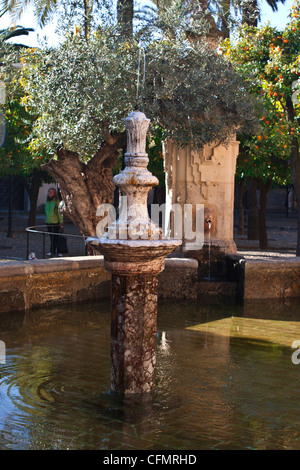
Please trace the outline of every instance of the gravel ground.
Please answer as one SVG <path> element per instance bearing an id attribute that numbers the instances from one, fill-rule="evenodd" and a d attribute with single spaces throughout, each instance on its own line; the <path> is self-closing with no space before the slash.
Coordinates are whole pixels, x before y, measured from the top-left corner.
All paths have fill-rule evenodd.
<path id="1" fill-rule="evenodd" d="M 8 218 L 2 216 L 0 219 L 0 261 L 15 260 L 27 260 L 27 245 L 28 233 L 26 229 L 28 226 L 28 216 L 14 216 L 12 225 L 13 231 L 13 237 L 8 237 Z M 66 256 L 83 256 L 85 253 L 85 244 L 82 236 L 77 228 L 67 220 L 64 223 L 64 231 L 68 241 L 68 248 L 69 252 Z M 29 253 L 35 253 L 35 259 L 43 259 L 43 250 L 44 236 L 40 233 L 29 233 Z M 45 225 L 45 217 L 38 217 L 36 223 L 39 230 L 47 232 L 47 228 Z M 45 252 L 47 253 L 50 249 L 50 238 L 47 233 L 45 236 Z"/>

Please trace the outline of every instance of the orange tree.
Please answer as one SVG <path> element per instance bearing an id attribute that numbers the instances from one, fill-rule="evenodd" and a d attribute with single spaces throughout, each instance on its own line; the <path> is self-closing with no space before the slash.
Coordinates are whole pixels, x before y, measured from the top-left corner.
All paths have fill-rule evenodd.
<path id="1" fill-rule="evenodd" d="M 291 10 L 290 20 L 285 29 L 281 31 L 268 25 L 257 27 L 242 26 L 235 41 L 226 40 L 221 46 L 221 50 L 238 72 L 250 86 L 252 93 L 256 95 L 262 104 L 261 117 L 261 127 L 256 135 L 241 135 L 241 154 L 239 158 L 237 175 L 247 178 L 254 178 L 260 182 L 260 188 L 269 187 L 271 182 L 286 183 L 289 177 L 286 167 L 290 169 L 297 200 L 300 201 L 300 168 L 299 145 L 299 129 L 300 109 L 297 97 L 297 89 L 300 72 L 300 2 L 298 1 Z M 300 256 L 300 213 L 298 210 L 298 228 L 297 255 Z"/>
<path id="2" fill-rule="evenodd" d="M 290 151 L 290 144 L 286 130 L 286 125 L 280 115 L 284 113 L 277 113 L 270 109 L 266 116 L 261 117 L 262 123 L 261 132 L 255 136 L 244 134 L 239 134 L 240 146 L 240 151 L 237 162 L 236 178 L 240 189 L 240 196 L 243 197 L 243 190 L 247 187 L 245 183 L 249 181 L 255 182 L 260 191 L 259 202 L 259 240 L 260 248 L 264 249 L 268 248 L 268 242 L 266 226 L 266 212 L 267 200 L 269 191 L 274 184 L 281 185 L 286 185 L 291 183 L 291 174 L 288 162 Z M 240 200 L 240 213 L 243 214 L 243 207 Z M 243 216 L 241 222 L 243 225 Z"/>

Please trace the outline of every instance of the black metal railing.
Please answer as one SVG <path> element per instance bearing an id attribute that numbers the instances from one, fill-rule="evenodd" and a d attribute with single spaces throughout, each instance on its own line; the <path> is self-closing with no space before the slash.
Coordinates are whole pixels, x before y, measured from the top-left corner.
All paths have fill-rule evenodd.
<path id="1" fill-rule="evenodd" d="M 62 233 L 57 233 L 53 234 L 53 232 L 49 232 L 47 229 L 47 225 L 41 225 L 37 226 L 26 227 L 27 237 L 27 254 L 26 258 L 28 259 L 29 258 L 30 250 L 30 234 L 33 233 L 42 235 L 43 239 L 42 248 L 42 255 L 44 260 L 46 257 L 46 235 L 50 236 L 50 237 L 54 235 L 57 236 L 62 236 L 67 238 L 79 238 L 83 240 L 84 244 L 84 254 L 86 257 L 87 253 L 87 245 L 85 242 L 85 237 L 82 235 L 69 234 L 64 232 Z"/>

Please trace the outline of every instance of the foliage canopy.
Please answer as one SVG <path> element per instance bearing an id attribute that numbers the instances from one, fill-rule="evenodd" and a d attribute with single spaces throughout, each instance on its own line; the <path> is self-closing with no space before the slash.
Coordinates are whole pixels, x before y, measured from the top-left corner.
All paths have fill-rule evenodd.
<path id="1" fill-rule="evenodd" d="M 143 68 L 143 64 L 140 41 L 136 38 L 126 42 L 120 41 L 118 36 L 111 28 L 98 30 L 87 42 L 78 35 L 74 34 L 68 36 L 63 44 L 57 49 L 25 51 L 22 59 L 23 65 L 23 83 L 28 93 L 27 102 L 39 116 L 34 131 L 37 135 L 39 145 L 46 146 L 54 152 L 56 147 L 63 143 L 68 149 L 78 152 L 84 159 L 92 157 L 109 134 L 123 131 L 123 120 L 138 102 L 154 125 L 160 124 L 166 130 L 166 138 L 171 138 L 181 145 L 189 143 L 198 148 L 212 141 L 226 139 L 231 132 L 243 122 L 252 128 L 255 121 L 253 117 L 254 104 L 246 95 L 246 87 L 228 62 L 221 56 L 212 51 L 204 41 L 198 41 L 191 44 L 180 37 L 152 39 L 142 44 L 145 55 L 145 88 L 140 84 L 140 95 L 137 100 L 137 82 L 138 70 Z"/>
<path id="2" fill-rule="evenodd" d="M 290 22 L 283 31 L 267 25 L 258 28 L 245 25 L 241 26 L 235 41 L 226 40 L 221 47 L 223 53 L 233 65 L 235 69 L 248 83 L 252 94 L 261 97 L 264 106 L 260 118 L 260 130 L 254 135 L 241 135 L 242 143 L 241 149 L 242 157 L 238 163 L 238 175 L 266 180 L 271 179 L 276 182 L 282 184 L 290 182 L 290 174 L 287 170 L 287 165 L 290 160 L 294 137 L 299 135 L 298 117 L 300 117 L 300 108 L 296 98 L 297 94 L 296 90 L 299 85 L 298 79 L 300 75 L 300 26 L 299 1 L 292 10 Z"/>

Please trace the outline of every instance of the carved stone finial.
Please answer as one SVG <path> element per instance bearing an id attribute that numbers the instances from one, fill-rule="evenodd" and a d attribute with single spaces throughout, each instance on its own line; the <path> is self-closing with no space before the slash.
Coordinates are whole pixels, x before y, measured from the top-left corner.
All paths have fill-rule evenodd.
<path id="1" fill-rule="evenodd" d="M 146 118 L 145 114 L 139 111 L 132 111 L 125 120 L 125 124 L 127 136 L 127 151 L 124 158 L 141 157 L 146 157 L 148 162 L 148 157 L 146 151 L 146 137 L 149 126 L 150 120 Z"/>
<path id="2" fill-rule="evenodd" d="M 127 153 L 125 153 L 125 169 L 120 173 L 114 177 L 113 181 L 119 188 L 122 196 L 126 196 L 126 210 L 121 210 L 119 217 L 115 224 L 109 227 L 106 235 L 110 238 L 112 231 L 116 233 L 117 238 L 124 237 L 126 232 L 129 237 L 129 227 L 131 235 L 142 239 L 161 238 L 162 231 L 149 217 L 147 206 L 147 197 L 152 187 L 157 185 L 159 181 L 147 168 L 149 160 L 146 151 L 146 136 L 150 121 L 141 111 L 132 111 L 125 120 L 125 124 L 127 135 Z"/>

